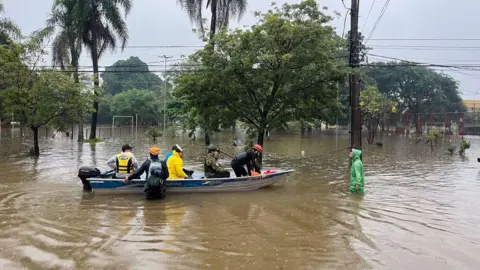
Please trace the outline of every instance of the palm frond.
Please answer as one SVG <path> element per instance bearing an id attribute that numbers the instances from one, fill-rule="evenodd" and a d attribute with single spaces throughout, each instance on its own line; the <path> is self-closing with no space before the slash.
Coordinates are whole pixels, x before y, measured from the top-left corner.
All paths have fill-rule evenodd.
<path id="1" fill-rule="evenodd" d="M 203 17 L 202 19 L 203 0 L 177 0 L 177 2 L 187 13 L 192 23 L 195 23 L 202 31 L 203 29 Z M 210 0 L 208 0 L 207 3 L 207 7 L 209 6 Z"/>
<path id="2" fill-rule="evenodd" d="M 68 33 L 64 31 L 58 33 L 54 39 L 52 43 L 52 62 L 54 67 L 58 65 L 63 70 L 65 70 L 65 66 L 70 62 L 69 51 Z"/>

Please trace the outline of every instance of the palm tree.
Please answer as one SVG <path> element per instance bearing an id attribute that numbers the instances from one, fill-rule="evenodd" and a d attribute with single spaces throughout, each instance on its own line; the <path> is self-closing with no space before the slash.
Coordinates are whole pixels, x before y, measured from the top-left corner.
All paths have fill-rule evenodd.
<path id="1" fill-rule="evenodd" d="M 191 20 L 197 24 L 202 31 L 204 29 L 203 25 L 203 21 L 202 14 L 203 4 L 206 3 L 206 9 L 210 8 L 211 13 L 210 30 L 210 39 L 212 39 L 217 30 L 223 27 L 227 27 L 229 23 L 230 18 L 236 16 L 239 21 L 242 17 L 246 10 L 247 4 L 247 0 L 177 0 L 177 1 L 187 12 Z"/>
<path id="2" fill-rule="evenodd" d="M 51 14 L 47 22 L 47 26 L 44 33 L 47 35 L 51 35 L 55 33 L 55 29 L 58 28 L 58 30 L 52 44 L 52 62 L 54 66 L 59 66 L 63 70 L 67 70 L 66 65 L 71 72 L 76 83 L 80 82 L 78 72 L 79 60 L 82 49 L 82 25 L 76 16 L 77 0 L 57 0 L 53 3 Z M 79 121 L 78 141 L 82 141 L 84 139 L 83 128 L 83 123 Z M 72 126 L 72 140 L 73 138 L 73 124 Z"/>
<path id="3" fill-rule="evenodd" d="M 247 0 L 206 0 L 206 9 L 210 8 L 211 13 L 210 30 L 210 40 L 212 40 L 217 30 L 223 27 L 228 27 L 229 21 L 231 17 L 236 16 L 239 21 L 241 19 L 246 10 L 247 4 Z M 177 0 L 181 7 L 186 10 L 192 22 L 197 24 L 203 32 L 204 28 L 203 24 L 202 9 L 205 2 L 204 0 Z M 205 145 L 210 145 L 210 140 L 208 130 L 205 130 Z M 235 130 L 235 122 L 232 129 Z"/>
<path id="4" fill-rule="evenodd" d="M 90 52 L 93 67 L 94 77 L 94 86 L 95 96 L 99 97 L 99 76 L 98 63 L 100 58 L 107 49 L 115 50 L 117 46 L 117 41 L 121 40 L 121 46 L 122 52 L 125 47 L 128 37 L 128 29 L 125 21 L 121 13 L 120 8 L 124 8 L 125 18 L 131 10 L 132 0 L 77 0 L 77 7 L 78 15 L 81 20 L 82 26 L 82 42 Z M 93 111 L 90 134 L 89 139 L 95 139 L 98 114 L 98 101 L 96 98 L 93 105 L 95 111 Z"/>
<path id="5" fill-rule="evenodd" d="M 17 39 L 21 38 L 21 31 L 14 21 L 6 17 L 0 17 L 0 44 L 5 44 L 10 38 Z M 4 13 L 4 6 L 2 2 L 0 2 L 0 13 Z"/>

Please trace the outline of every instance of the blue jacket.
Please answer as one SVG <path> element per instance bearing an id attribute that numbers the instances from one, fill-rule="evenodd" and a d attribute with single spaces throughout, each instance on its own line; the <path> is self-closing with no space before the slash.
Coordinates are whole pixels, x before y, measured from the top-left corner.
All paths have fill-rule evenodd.
<path id="1" fill-rule="evenodd" d="M 165 159 L 165 164 L 167 162 L 169 158 L 173 155 L 172 151 L 171 151 L 167 153 Z"/>

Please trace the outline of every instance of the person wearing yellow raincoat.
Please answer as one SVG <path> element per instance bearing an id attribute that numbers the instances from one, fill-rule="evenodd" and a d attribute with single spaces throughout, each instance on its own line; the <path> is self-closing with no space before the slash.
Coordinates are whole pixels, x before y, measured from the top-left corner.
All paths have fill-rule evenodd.
<path id="1" fill-rule="evenodd" d="M 184 170 L 183 167 L 183 159 L 184 153 L 181 147 L 177 144 L 174 146 L 174 150 L 172 150 L 172 156 L 168 158 L 167 164 L 169 175 L 168 180 L 180 179 L 184 179 L 191 178 L 192 171 Z"/>

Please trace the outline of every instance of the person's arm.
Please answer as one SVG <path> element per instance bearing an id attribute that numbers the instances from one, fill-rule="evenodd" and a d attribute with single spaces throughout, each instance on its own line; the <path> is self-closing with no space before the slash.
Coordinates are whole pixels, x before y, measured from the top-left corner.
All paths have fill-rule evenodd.
<path id="1" fill-rule="evenodd" d="M 253 157 L 252 162 L 252 166 L 254 167 L 255 171 L 261 174 L 261 166 L 257 163 L 256 158 L 257 157 Z"/>
<path id="2" fill-rule="evenodd" d="M 177 175 L 178 175 L 182 178 L 187 178 L 188 176 L 183 170 L 183 161 L 180 157 L 178 160 L 179 161 L 175 163 L 175 169 L 177 173 Z"/>
<path id="3" fill-rule="evenodd" d="M 107 161 L 107 165 L 112 169 L 115 169 L 116 167 L 116 155 L 114 155 Z"/>
<path id="4" fill-rule="evenodd" d="M 140 177 L 144 172 L 148 170 L 151 161 L 148 158 L 140 167 L 139 169 L 134 172 L 134 173 L 127 177 L 128 181 L 132 181 L 130 180 L 135 179 L 141 178 Z"/>
<path id="5" fill-rule="evenodd" d="M 135 170 L 138 170 L 139 169 L 139 165 L 137 160 L 133 154 L 132 153 L 131 161 L 133 166 Z"/>

